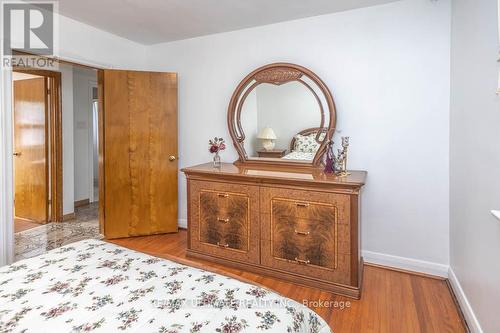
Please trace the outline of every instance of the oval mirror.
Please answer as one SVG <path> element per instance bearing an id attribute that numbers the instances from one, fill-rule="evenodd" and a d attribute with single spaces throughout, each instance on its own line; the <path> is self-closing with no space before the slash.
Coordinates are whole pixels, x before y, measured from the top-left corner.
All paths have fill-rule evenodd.
<path id="1" fill-rule="evenodd" d="M 254 71 L 242 80 L 233 94 L 228 110 L 228 126 L 235 147 L 239 155 L 239 163 L 291 164 L 312 166 L 320 165 L 327 143 L 332 137 L 335 130 L 336 114 L 333 98 L 329 90 L 319 77 L 309 70 L 299 65 L 283 63 L 277 63 L 264 66 Z"/>

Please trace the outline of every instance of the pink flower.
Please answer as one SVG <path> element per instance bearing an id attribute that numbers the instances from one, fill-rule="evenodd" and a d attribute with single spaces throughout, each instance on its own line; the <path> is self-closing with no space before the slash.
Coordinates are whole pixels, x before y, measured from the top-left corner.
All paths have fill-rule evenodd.
<path id="1" fill-rule="evenodd" d="M 222 138 L 215 137 L 213 140 L 209 140 L 209 152 L 212 153 L 218 153 L 218 152 L 226 149 L 226 147 L 224 139 Z"/>

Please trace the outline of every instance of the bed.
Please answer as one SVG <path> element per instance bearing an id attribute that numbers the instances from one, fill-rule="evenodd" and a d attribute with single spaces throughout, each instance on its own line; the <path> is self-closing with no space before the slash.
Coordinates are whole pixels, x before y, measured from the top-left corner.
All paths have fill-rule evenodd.
<path id="1" fill-rule="evenodd" d="M 296 134 L 292 139 L 290 143 L 290 153 L 289 153 L 282 157 L 282 159 L 293 160 L 306 160 L 311 161 L 315 158 L 316 153 L 320 146 L 320 143 L 316 140 L 318 132 L 321 131 L 321 133 L 318 138 L 320 141 L 324 139 L 326 133 L 326 129 L 322 128 L 310 128 L 302 131 Z"/>
<path id="2" fill-rule="evenodd" d="M 44 255 L 20 261 L 12 265 L 0 268 L 0 332 L 142 332 L 174 333 L 187 332 L 215 332 L 228 333 L 251 332 L 288 332 L 327 333 L 331 331 L 325 321 L 314 312 L 301 304 L 258 286 L 245 283 L 235 279 L 171 261 L 154 257 L 98 240 L 84 240 L 51 251 Z"/>

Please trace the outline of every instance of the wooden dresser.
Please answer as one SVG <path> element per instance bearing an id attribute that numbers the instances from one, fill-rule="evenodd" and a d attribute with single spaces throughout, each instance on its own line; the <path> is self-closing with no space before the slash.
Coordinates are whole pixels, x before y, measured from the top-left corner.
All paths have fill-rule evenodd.
<path id="1" fill-rule="evenodd" d="M 360 195 L 366 176 L 365 171 L 351 171 L 349 176 L 340 178 L 323 172 L 320 168 L 300 168 L 288 166 L 252 166 L 228 164 L 224 163 L 220 168 L 215 168 L 209 163 L 183 169 L 187 177 L 188 197 L 188 256 L 204 259 L 246 270 L 288 280 L 300 284 L 319 288 L 354 298 L 360 298 L 362 274 L 362 259 L 360 255 Z"/>

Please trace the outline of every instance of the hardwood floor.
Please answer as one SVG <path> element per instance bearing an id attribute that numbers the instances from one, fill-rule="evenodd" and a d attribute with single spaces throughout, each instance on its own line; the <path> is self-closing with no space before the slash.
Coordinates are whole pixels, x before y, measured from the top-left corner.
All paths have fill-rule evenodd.
<path id="1" fill-rule="evenodd" d="M 174 234 L 111 240 L 110 242 L 156 256 L 174 260 L 220 273 L 248 282 L 259 284 L 274 290 L 283 295 L 301 302 L 309 301 L 309 307 L 313 309 L 327 321 L 335 333 L 355 332 L 360 333 L 370 332 L 385 333 L 395 332 L 399 333 L 420 332 L 467 332 L 446 280 L 391 270 L 384 268 L 366 265 L 364 269 L 363 292 L 361 301 L 339 296 L 313 288 L 304 287 L 273 278 L 246 272 L 201 260 L 190 259 L 185 256 L 187 232 L 182 229 L 178 234 Z M 328 307 L 320 301 L 327 302 Z"/>
<path id="2" fill-rule="evenodd" d="M 22 219 L 16 218 L 14 220 L 14 232 L 16 233 L 27 230 L 37 227 L 41 226 L 42 224 L 37 223 Z"/>

